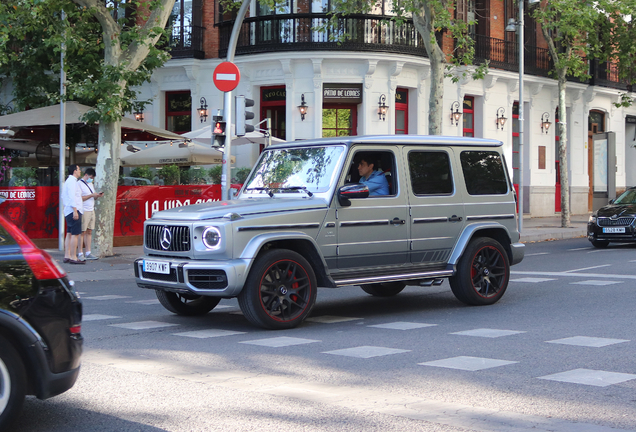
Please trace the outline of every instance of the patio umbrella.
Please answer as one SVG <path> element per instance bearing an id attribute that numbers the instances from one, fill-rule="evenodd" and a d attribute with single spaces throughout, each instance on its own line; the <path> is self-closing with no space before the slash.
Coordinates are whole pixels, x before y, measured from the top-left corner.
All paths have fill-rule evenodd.
<path id="1" fill-rule="evenodd" d="M 212 141 L 212 126 L 209 125 L 202 128 L 189 132 L 183 134 L 182 137 L 185 137 L 200 143 L 211 145 Z M 268 139 L 259 132 L 251 132 L 241 137 L 234 136 L 232 139 L 231 145 L 257 144 L 268 144 Z M 271 144 L 283 142 L 285 141 L 275 137 L 271 137 Z"/>
<path id="2" fill-rule="evenodd" d="M 181 166 L 220 164 L 223 156 L 222 152 L 193 142 L 169 145 L 163 144 L 122 157 L 121 166 L 159 166 L 175 164 Z M 232 163 L 236 159 L 232 156 Z"/>
<path id="3" fill-rule="evenodd" d="M 56 105 L 24 111 L 3 116 L 0 116 L 0 127 L 4 128 L 19 129 L 36 127 L 55 126 L 59 126 L 60 122 L 60 104 Z M 179 135 L 169 131 L 148 124 L 123 117 L 121 121 L 122 130 L 126 132 L 126 139 L 131 140 L 137 138 L 133 135 L 138 135 L 143 132 L 152 136 L 165 139 L 182 140 L 183 138 Z M 79 119 L 92 108 L 74 101 L 66 102 L 66 125 L 79 124 L 85 124 Z M 141 139 L 148 137 L 138 137 Z"/>

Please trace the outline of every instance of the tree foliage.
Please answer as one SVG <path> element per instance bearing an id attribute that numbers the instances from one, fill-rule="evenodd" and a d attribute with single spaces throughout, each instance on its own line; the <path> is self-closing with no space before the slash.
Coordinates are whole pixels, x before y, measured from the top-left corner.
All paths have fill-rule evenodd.
<path id="1" fill-rule="evenodd" d="M 469 76 L 475 79 L 482 79 L 487 72 L 487 62 L 475 68 L 465 67 L 473 65 L 475 40 L 469 35 L 468 26 L 472 23 L 456 17 L 455 11 L 458 0 L 403 0 L 397 1 L 375 0 L 362 1 L 342 0 L 330 0 L 329 20 L 317 26 L 314 30 L 327 32 L 333 40 L 344 41 L 350 36 L 348 27 L 342 23 L 342 19 L 353 14 L 369 14 L 380 10 L 383 2 L 391 6 L 387 18 L 399 26 L 411 20 L 422 39 L 430 61 L 429 132 L 433 135 L 441 134 L 442 130 L 444 87 L 444 78 L 450 78 L 455 82 Z M 273 10 L 284 10 L 285 0 L 257 0 Z M 238 8 L 242 2 L 238 0 L 220 0 L 223 7 L 229 10 Z M 453 48 L 450 53 L 445 52 L 439 42 L 445 38 L 451 39 Z"/>

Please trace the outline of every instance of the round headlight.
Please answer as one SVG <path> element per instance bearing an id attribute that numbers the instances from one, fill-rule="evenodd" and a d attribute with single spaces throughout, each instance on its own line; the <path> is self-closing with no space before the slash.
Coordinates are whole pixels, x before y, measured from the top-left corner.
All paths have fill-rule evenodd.
<path id="1" fill-rule="evenodd" d="M 203 242 L 207 249 L 216 249 L 219 247 L 221 239 L 221 234 L 219 230 L 215 227 L 207 227 L 204 231 L 202 237 Z"/>

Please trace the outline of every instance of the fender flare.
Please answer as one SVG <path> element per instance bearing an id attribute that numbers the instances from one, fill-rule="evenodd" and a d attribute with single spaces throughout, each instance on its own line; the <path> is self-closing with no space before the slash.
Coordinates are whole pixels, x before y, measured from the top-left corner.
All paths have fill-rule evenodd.
<path id="1" fill-rule="evenodd" d="M 316 277 L 320 280 L 322 276 L 317 273 L 321 271 L 326 279 L 325 281 L 331 282 L 327 286 L 335 285 L 330 275 L 329 269 L 325 260 L 315 239 L 303 232 L 297 232 L 291 231 L 289 232 L 263 233 L 253 237 L 247 244 L 241 253 L 240 258 L 248 263 L 245 274 L 249 274 L 253 263 L 265 244 L 272 242 L 299 241 L 305 241 L 311 244 L 315 255 L 313 258 L 320 258 L 318 264 L 315 259 L 309 260 L 316 271 Z M 320 266 L 323 268 L 316 268 Z"/>
<path id="2" fill-rule="evenodd" d="M 509 249 L 512 242 L 510 234 L 507 228 L 503 225 L 496 222 L 482 222 L 480 223 L 474 223 L 466 225 L 463 230 L 457 241 L 449 259 L 448 264 L 454 268 L 457 264 L 468 244 L 477 232 L 485 230 L 499 230 L 505 235 L 508 240 L 508 244 L 502 244 L 508 255 L 512 261 L 512 251 Z"/>

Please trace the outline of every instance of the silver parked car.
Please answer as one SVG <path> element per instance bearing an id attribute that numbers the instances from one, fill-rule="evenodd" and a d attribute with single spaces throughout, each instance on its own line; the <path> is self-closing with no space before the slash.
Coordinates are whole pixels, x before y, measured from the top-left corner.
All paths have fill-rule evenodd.
<path id="1" fill-rule="evenodd" d="M 456 298 L 469 305 L 490 305 L 500 300 L 508 285 L 510 266 L 522 261 L 524 244 L 519 243 L 515 194 L 509 179 L 500 141 L 453 137 L 396 135 L 330 138 L 273 145 L 264 151 L 235 200 L 180 207 L 155 213 L 144 226 L 144 256 L 135 261 L 135 275 L 139 287 L 155 289 L 161 304 L 171 312 L 183 315 L 206 314 L 224 298 L 237 297 L 244 316 L 256 326 L 273 329 L 294 328 L 308 316 L 316 300 L 317 287 L 333 288 L 355 284 L 373 296 L 394 296 L 408 285 L 423 286 L 438 285 L 447 277 Z"/>

